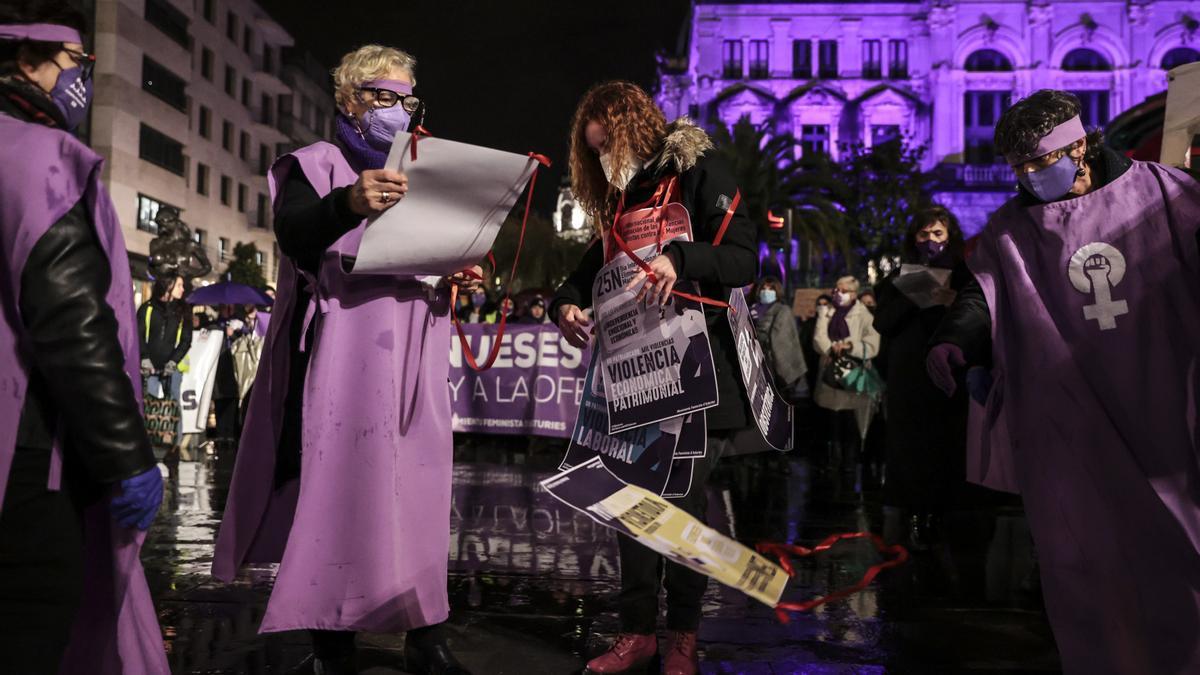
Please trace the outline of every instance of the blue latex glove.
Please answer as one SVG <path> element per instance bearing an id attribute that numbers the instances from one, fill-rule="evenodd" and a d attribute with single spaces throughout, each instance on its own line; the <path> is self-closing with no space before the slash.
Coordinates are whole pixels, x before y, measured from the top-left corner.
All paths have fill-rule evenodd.
<path id="1" fill-rule="evenodd" d="M 121 481 L 121 494 L 112 500 L 110 508 L 119 525 L 128 528 L 136 527 L 141 530 L 147 530 L 153 521 L 163 499 L 163 483 L 162 476 L 157 465 L 142 473 Z"/>
<path id="2" fill-rule="evenodd" d="M 981 405 L 985 405 L 993 384 L 993 379 L 990 373 L 987 369 L 980 367 L 971 367 L 966 374 L 966 386 L 972 399 Z"/>
<path id="3" fill-rule="evenodd" d="M 953 396 L 957 388 L 956 371 L 966 365 L 964 354 L 959 346 L 948 343 L 942 343 L 934 346 L 928 353 L 926 365 L 928 374 L 933 384 L 949 397 Z"/>

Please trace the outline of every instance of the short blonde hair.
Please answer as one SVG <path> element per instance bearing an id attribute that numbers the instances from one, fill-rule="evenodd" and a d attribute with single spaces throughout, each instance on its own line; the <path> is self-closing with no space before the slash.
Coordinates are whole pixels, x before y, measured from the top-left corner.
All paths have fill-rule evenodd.
<path id="1" fill-rule="evenodd" d="M 849 276 L 844 276 L 838 279 L 836 283 L 836 287 L 839 288 L 844 284 L 849 287 L 847 292 L 857 293 L 860 287 L 860 283 L 856 277 L 847 275 Z"/>
<path id="2" fill-rule="evenodd" d="M 416 59 L 406 52 L 390 47 L 374 44 L 361 47 L 345 55 L 338 66 L 332 71 L 335 87 L 335 99 L 338 107 L 344 109 L 346 104 L 357 88 L 365 82 L 377 79 L 385 79 L 393 68 L 398 68 L 406 72 L 415 86 L 415 73 Z"/>

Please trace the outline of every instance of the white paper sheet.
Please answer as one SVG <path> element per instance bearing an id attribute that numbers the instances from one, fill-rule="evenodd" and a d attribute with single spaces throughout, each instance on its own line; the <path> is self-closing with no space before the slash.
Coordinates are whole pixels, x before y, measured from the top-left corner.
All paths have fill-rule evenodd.
<path id="1" fill-rule="evenodd" d="M 455 273 L 478 263 L 491 248 L 502 224 L 531 177 L 536 161 L 526 156 L 433 137 L 419 139 L 417 161 L 410 160 L 411 134 L 400 134 L 394 142 L 385 167 L 406 173 L 410 190 L 403 200 L 369 224 L 362 238 L 353 272 L 360 274 L 430 275 L 439 277 Z"/>
<path id="2" fill-rule="evenodd" d="M 1190 155 L 1193 139 L 1200 131 L 1200 62 L 1177 67 L 1169 73 L 1170 81 L 1167 97 L 1160 161 L 1165 164 L 1181 167 L 1189 167 L 1195 164 Z"/>

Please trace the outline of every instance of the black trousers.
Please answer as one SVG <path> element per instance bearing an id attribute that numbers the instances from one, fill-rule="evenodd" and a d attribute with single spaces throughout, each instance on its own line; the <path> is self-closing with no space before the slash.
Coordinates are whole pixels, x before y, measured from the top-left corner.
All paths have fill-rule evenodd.
<path id="1" fill-rule="evenodd" d="M 701 603 L 708 584 L 708 577 L 670 561 L 666 561 L 660 554 L 624 535 L 618 535 L 621 577 L 621 588 L 618 600 L 621 631 L 627 633 L 648 634 L 656 632 L 659 609 L 659 590 L 665 586 L 667 594 L 667 629 L 675 631 L 697 631 L 701 617 Z M 706 482 L 729 440 L 726 433 L 710 431 L 706 457 L 695 462 L 691 489 L 686 497 L 667 501 L 704 522 L 707 508 Z"/>
<path id="2" fill-rule="evenodd" d="M 0 518 L 0 659 L 2 671 L 32 675 L 55 675 L 68 643 L 72 624 L 83 596 L 84 546 L 81 505 L 73 500 L 68 479 L 64 477 L 64 491 L 50 491 L 46 489 L 51 452 L 47 449 L 16 447 Z"/>

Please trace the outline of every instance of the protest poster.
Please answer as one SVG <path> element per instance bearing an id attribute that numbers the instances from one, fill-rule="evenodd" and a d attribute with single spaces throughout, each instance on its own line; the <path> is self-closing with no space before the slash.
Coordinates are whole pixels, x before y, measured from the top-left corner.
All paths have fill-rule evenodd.
<path id="1" fill-rule="evenodd" d="M 181 376 L 181 417 L 182 433 L 203 433 L 206 429 L 215 380 L 216 369 L 224 341 L 224 333 L 219 330 L 201 330 L 193 333 L 191 345 L 186 358 L 187 369 Z"/>
<path id="2" fill-rule="evenodd" d="M 585 369 L 591 358 L 591 350 L 583 351 L 569 344 L 555 325 L 507 325 L 494 367 L 482 372 L 476 371 L 465 364 L 460 340 L 455 334 L 450 341 L 450 387 L 453 430 L 457 432 L 544 436 L 567 438 L 576 419 L 584 389 Z M 476 353 L 488 353 L 496 336 L 498 326 L 489 324 L 463 324 L 463 329 L 469 346 Z"/>
<path id="3" fill-rule="evenodd" d="M 604 369 L 604 386 L 608 409 L 609 433 L 616 433 L 714 407 L 718 402 L 718 387 L 703 308 L 699 302 L 674 296 L 663 306 L 636 302 L 634 291 L 626 290 L 626 286 L 639 271 L 638 265 L 626 256 L 621 256 L 602 267 L 593 285 L 593 304 L 596 313 L 598 346 Z M 646 261 L 657 255 L 655 244 L 634 251 Z M 698 294 L 695 283 L 679 284 L 679 289 Z"/>
<path id="4" fill-rule="evenodd" d="M 772 375 L 765 362 L 765 358 L 750 317 L 750 311 L 741 289 L 734 289 L 729 296 L 727 316 L 735 339 L 739 366 L 750 403 L 751 411 L 763 440 L 773 449 L 785 452 L 793 448 L 793 407 L 783 399 L 775 388 Z"/>
<path id="5" fill-rule="evenodd" d="M 789 576 L 783 569 L 760 554 L 714 530 L 659 496 L 639 487 L 625 484 L 605 468 L 599 457 L 542 481 L 542 486 L 555 497 L 599 522 L 631 537 L 670 560 L 739 590 L 773 608 L 778 605 Z"/>
<path id="6" fill-rule="evenodd" d="M 675 202 L 660 208 L 651 207 L 632 210 L 621 215 L 617 220 L 616 227 L 622 238 L 632 251 L 653 245 L 657 247 L 661 243 L 665 248 L 666 242 L 681 237 L 687 241 L 693 240 L 689 214 L 682 204 Z M 605 262 L 610 262 L 623 254 L 611 236 L 606 238 Z"/>

